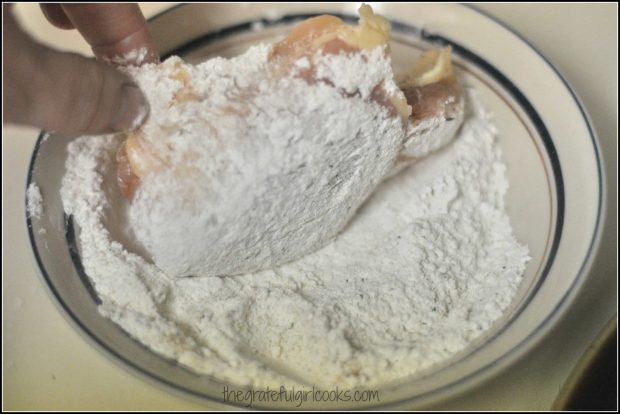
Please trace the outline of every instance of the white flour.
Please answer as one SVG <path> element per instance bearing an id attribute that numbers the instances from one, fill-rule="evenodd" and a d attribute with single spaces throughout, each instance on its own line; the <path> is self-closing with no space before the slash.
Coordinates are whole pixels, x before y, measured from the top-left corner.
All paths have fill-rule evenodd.
<path id="1" fill-rule="evenodd" d="M 26 192 L 27 206 L 26 206 L 28 217 L 36 219 L 39 219 L 43 213 L 42 200 L 42 196 L 39 188 L 33 181 L 28 187 Z"/>
<path id="2" fill-rule="evenodd" d="M 142 47 L 137 49 L 134 49 L 122 55 L 116 55 L 112 57 L 103 57 L 103 60 L 111 64 L 124 66 L 127 65 L 141 65 L 145 60 L 148 54 L 147 47 Z"/>
<path id="3" fill-rule="evenodd" d="M 231 277 L 188 278 L 173 280 L 140 257 L 126 251 L 120 243 L 112 240 L 106 222 L 113 222 L 118 194 L 114 181 L 114 153 L 121 140 L 118 136 L 82 137 L 71 144 L 61 192 L 65 208 L 79 224 L 83 264 L 102 302 L 100 311 L 149 348 L 196 371 L 225 381 L 257 387 L 298 382 L 346 387 L 380 385 L 420 373 L 455 356 L 488 330 L 509 306 L 517 290 L 528 258 L 528 249 L 515 240 L 503 203 L 508 184 L 496 139 L 496 129 L 472 96 L 464 126 L 453 144 L 381 185 L 341 234 L 330 245 L 302 259 L 273 270 Z"/>

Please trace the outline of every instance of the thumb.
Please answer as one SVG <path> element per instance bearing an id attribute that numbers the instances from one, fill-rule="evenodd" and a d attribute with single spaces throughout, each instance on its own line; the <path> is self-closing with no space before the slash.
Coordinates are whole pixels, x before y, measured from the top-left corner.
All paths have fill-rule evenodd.
<path id="1" fill-rule="evenodd" d="M 10 12 L 4 13 L 3 60 L 4 58 L 3 84 L 4 116 L 6 121 L 35 126 L 67 135 L 96 134 L 118 132 L 135 128 L 142 122 L 148 113 L 148 103 L 137 85 L 119 71 L 103 63 L 74 54 L 58 52 L 35 42 L 20 29 Z"/>

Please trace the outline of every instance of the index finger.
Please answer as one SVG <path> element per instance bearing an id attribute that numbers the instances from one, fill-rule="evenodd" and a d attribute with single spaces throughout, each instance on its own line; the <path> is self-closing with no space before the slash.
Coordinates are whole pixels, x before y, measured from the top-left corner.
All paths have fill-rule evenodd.
<path id="1" fill-rule="evenodd" d="M 138 64 L 157 61 L 159 58 L 150 33 L 148 25 L 137 4 L 71 4 L 62 4 L 62 8 L 69 19 L 90 45 L 95 55 L 100 58 L 119 64 Z"/>

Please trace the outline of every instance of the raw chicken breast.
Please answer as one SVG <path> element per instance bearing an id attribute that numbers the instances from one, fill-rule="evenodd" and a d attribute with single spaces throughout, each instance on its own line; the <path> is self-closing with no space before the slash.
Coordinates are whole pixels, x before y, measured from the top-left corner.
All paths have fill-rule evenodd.
<path id="1" fill-rule="evenodd" d="M 383 179 L 421 154 L 416 142 L 427 138 L 418 126 L 437 114 L 445 120 L 451 110 L 438 97 L 461 91 L 452 88 L 453 72 L 444 70 L 440 59 L 430 59 L 428 64 L 402 80 L 405 93 L 397 86 L 392 72 L 388 45 L 389 23 L 366 6 L 361 6 L 359 26 L 353 27 L 332 16 L 320 16 L 301 23 L 282 41 L 270 47 L 258 46 L 231 60 L 218 58 L 193 66 L 174 56 L 161 64 L 128 69 L 152 103 L 149 120 L 138 130 L 130 133 L 118 154 L 118 179 L 121 190 L 131 202 L 129 213 L 131 228 L 156 265 L 173 277 L 231 275 L 275 267 L 317 250 L 334 238 Z M 436 54 L 445 57 L 450 60 L 449 51 Z M 413 102 L 413 114 L 405 96 Z M 428 105 L 425 96 L 436 103 Z"/>
<path id="2" fill-rule="evenodd" d="M 451 56 L 451 47 L 436 49 L 428 51 L 408 70 L 399 76 L 398 85 L 404 93 L 407 101 L 412 109 L 407 130 L 407 136 L 403 148 L 398 157 L 395 165 L 389 175 L 394 175 L 410 164 L 445 145 L 453 139 L 463 121 L 465 102 L 462 88 L 457 79 L 452 67 Z"/>

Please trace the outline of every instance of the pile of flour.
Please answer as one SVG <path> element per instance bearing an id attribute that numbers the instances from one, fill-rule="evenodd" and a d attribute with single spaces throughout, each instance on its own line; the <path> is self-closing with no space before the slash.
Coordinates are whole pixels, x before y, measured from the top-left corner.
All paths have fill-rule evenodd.
<path id="1" fill-rule="evenodd" d="M 172 279 L 110 237 L 110 214 L 119 214 L 118 193 L 114 181 L 114 155 L 122 137 L 113 136 L 83 137 L 71 143 L 62 190 L 64 208 L 79 223 L 83 265 L 101 299 L 100 312 L 152 350 L 197 372 L 240 385 L 259 387 L 299 383 L 347 387 L 365 386 L 374 387 L 425 371 L 463 351 L 501 317 L 513 300 L 529 257 L 527 248 L 515 241 L 503 201 L 508 185 L 496 138 L 497 130 L 470 92 L 465 123 L 454 143 L 382 184 L 333 243 L 304 258 L 272 270 L 236 276 Z"/>

